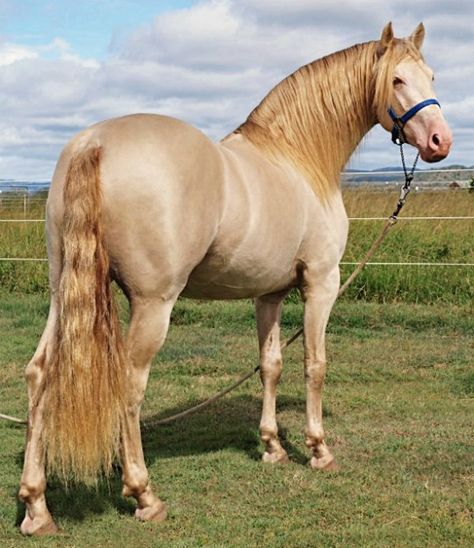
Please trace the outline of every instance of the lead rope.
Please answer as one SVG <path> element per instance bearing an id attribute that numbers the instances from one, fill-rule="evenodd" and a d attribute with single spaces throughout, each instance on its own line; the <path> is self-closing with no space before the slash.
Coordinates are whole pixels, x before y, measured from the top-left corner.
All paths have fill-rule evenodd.
<path id="1" fill-rule="evenodd" d="M 398 216 L 406 201 L 407 196 L 411 189 L 411 184 L 419 157 L 418 153 L 415 159 L 412 168 L 408 171 L 406 165 L 403 148 L 403 143 L 399 143 L 402 164 L 405 178 L 395 210 L 388 218 L 381 232 L 368 251 L 363 259 L 357 266 L 338 291 L 337 297 L 340 297 L 347 289 L 352 282 L 360 273 L 364 268 L 370 259 L 380 246 L 390 230 L 398 222 Z M 151 421 L 141 422 L 142 430 L 149 430 L 156 426 L 167 424 L 191 414 L 208 406 L 235 389 L 249 379 L 261 369 L 259 364 L 226 388 L 216 393 L 207 399 L 183 411 L 164 418 Z M 289 346 L 303 334 L 305 328 L 302 328 L 297 331 L 289 338 L 281 344 L 280 349 L 283 350 Z M 6 415 L 0 413 L 0 419 L 2 419 L 21 424 L 27 424 L 27 421 Z"/>

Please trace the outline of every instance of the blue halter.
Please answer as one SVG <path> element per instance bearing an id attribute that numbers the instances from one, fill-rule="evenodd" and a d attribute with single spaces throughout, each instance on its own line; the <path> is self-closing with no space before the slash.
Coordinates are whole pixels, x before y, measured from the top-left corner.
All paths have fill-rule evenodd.
<path id="1" fill-rule="evenodd" d="M 427 99 L 419 103 L 414 106 L 401 116 L 397 116 L 392 107 L 388 108 L 388 113 L 393 121 L 394 123 L 392 130 L 392 140 L 394 144 L 400 145 L 407 142 L 403 129 L 406 123 L 422 109 L 431 105 L 438 105 L 441 109 L 441 106 L 437 99 L 431 98 L 433 99 Z"/>

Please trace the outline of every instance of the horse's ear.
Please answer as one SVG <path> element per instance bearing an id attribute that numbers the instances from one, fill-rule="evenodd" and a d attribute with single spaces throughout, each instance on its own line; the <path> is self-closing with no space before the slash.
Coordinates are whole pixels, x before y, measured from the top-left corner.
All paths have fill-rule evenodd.
<path id="1" fill-rule="evenodd" d="M 420 23 L 412 34 L 409 38 L 409 39 L 415 46 L 418 50 L 420 50 L 424 41 L 425 35 L 425 29 L 423 23 Z"/>
<path id="2" fill-rule="evenodd" d="M 390 21 L 384 28 L 379 42 L 377 52 L 379 56 L 383 55 L 394 39 L 393 27 Z"/>

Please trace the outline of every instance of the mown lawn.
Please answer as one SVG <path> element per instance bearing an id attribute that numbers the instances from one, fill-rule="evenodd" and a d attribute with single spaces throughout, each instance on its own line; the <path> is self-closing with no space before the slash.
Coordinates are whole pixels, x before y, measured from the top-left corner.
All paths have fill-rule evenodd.
<path id="1" fill-rule="evenodd" d="M 17 528 L 25 509 L 15 500 L 23 457 L 24 429 L 4 422 L 0 423 L 0 546 L 358 546 L 473 546 L 473 465 L 474 319 L 469 305 L 417 305 L 338 302 L 329 325 L 328 345 L 329 365 L 324 407 L 327 438 L 341 466 L 339 473 L 321 474 L 307 467 L 308 454 L 304 444 L 304 392 L 301 342 L 286 349 L 284 372 L 279 390 L 278 421 L 291 464 L 274 467 L 262 464 L 258 427 L 261 401 L 259 381 L 255 378 L 205 411 L 169 425 L 152 427 L 152 419 L 169 415 L 210 394 L 254 366 L 257 353 L 252 303 L 197 303 L 180 300 L 174 312 L 169 337 L 152 370 L 144 411 L 144 444 L 150 473 L 157 492 L 168 504 L 169 518 L 164 524 L 138 524 L 132 516 L 134 503 L 121 497 L 119 472 L 96 491 L 78 487 L 66 491 L 53 480 L 47 492 L 50 508 L 63 532 L 58 538 L 23 540 Z M 48 309 L 44 296 L 1 293 L 0 298 L 0 412 L 24 417 L 27 400 L 21 373 L 39 339 Z M 299 327 L 302 311 L 300 305 L 288 303 L 283 320 L 285 335 Z"/>

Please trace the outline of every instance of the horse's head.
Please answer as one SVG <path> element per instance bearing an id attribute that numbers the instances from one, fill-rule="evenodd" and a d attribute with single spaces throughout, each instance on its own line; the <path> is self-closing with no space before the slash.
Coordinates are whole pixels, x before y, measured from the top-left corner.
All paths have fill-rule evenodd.
<path id="1" fill-rule="evenodd" d="M 394 141 L 407 142 L 417 148 L 423 161 L 436 162 L 442 160 L 448 155 L 452 142 L 452 134 L 445 120 L 435 96 L 433 88 L 434 73 L 425 62 L 420 52 L 425 33 L 424 26 L 420 23 L 411 36 L 406 39 L 398 39 L 394 37 L 391 22 L 383 30 L 377 49 L 378 58 L 376 79 L 375 102 L 378 120 L 383 127 L 392 134 Z"/>

